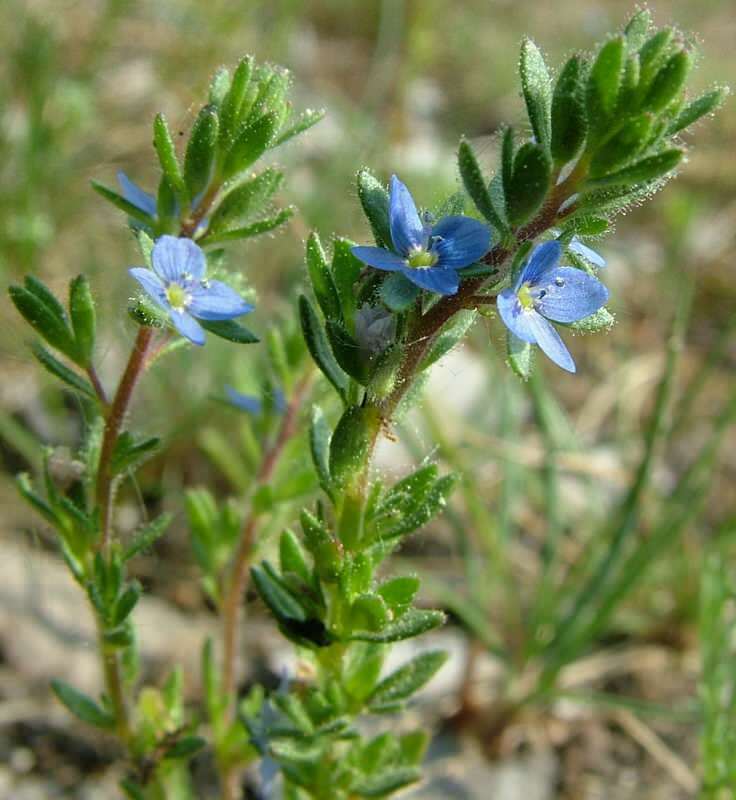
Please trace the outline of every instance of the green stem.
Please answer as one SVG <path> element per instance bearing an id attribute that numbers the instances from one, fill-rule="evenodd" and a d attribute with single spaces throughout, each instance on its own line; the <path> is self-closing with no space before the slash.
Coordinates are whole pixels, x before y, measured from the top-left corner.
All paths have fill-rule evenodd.
<path id="1" fill-rule="evenodd" d="M 101 659 L 105 687 L 107 696 L 110 702 L 115 719 L 116 733 L 123 746 L 128 748 L 131 741 L 131 733 L 129 712 L 124 692 L 119 655 L 117 649 L 112 649 L 106 644 L 104 626 L 99 616 L 95 613 L 95 618 L 97 630 L 97 644 Z"/>

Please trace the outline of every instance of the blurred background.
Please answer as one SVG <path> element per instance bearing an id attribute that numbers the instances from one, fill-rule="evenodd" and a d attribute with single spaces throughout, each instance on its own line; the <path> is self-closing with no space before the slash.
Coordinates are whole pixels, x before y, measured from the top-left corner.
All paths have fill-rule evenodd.
<path id="1" fill-rule="evenodd" d="M 618 324 L 610 333 L 571 340 L 579 375 L 570 376 L 545 363 L 533 384 L 525 387 L 504 367 L 502 331 L 486 319 L 478 323 L 469 342 L 435 368 L 422 402 L 381 453 L 381 468 L 397 474 L 429 455 L 467 476 L 446 515 L 397 557 L 426 578 L 424 597 L 453 613 L 442 642 L 454 656 L 431 694 L 438 736 L 423 797 L 494 798 L 693 797 L 698 781 L 698 740 L 703 726 L 696 703 L 704 632 L 697 608 L 704 556 L 716 543 L 720 560 L 732 550 L 735 504 L 736 436 L 723 411 L 734 393 L 736 186 L 736 104 L 729 101 L 716 117 L 700 122 L 682 174 L 647 205 L 619 218 L 612 234 L 600 243 Z M 163 110 L 174 132 L 188 132 L 215 69 L 250 53 L 293 70 L 295 107 L 326 107 L 328 116 L 306 136 L 276 152 L 288 176 L 281 198 L 299 209 L 284 231 L 237 246 L 230 265 L 243 270 L 261 299 L 248 324 L 261 334 L 292 311 L 302 280 L 303 242 L 309 230 L 367 240 L 353 180 L 364 164 L 384 180 L 397 171 L 423 205 L 431 207 L 459 188 L 454 153 L 461 134 L 472 139 L 487 170 L 496 164 L 498 125 L 524 122 L 516 68 L 521 36 L 534 37 L 553 66 L 621 26 L 634 9 L 629 3 L 474 0 L 309 0 L 139 0 L 3 0 L 0 10 L 0 279 L 4 287 L 31 272 L 62 294 L 71 275 L 89 274 L 102 321 L 100 372 L 109 381 L 117 374 L 135 328 L 123 310 L 133 290 L 125 270 L 140 257 L 121 216 L 90 190 L 91 178 L 112 185 L 119 169 L 151 191 L 158 180 L 151 143 L 152 116 Z M 0 797 L 113 797 L 109 749 L 75 726 L 47 697 L 47 680 L 58 673 L 94 688 L 97 667 L 85 641 L 84 609 L 64 575 L 47 532 L 21 505 L 12 481 L 17 471 L 38 469 L 42 443 L 73 448 L 79 435 L 80 408 L 31 362 L 26 333 L 9 301 L 0 302 L 0 546 Z M 560 534 L 551 586 L 574 584 L 574 565 L 633 481 L 678 306 L 692 290 L 692 305 L 681 348 L 664 441 L 640 501 L 638 537 L 666 542 L 584 654 L 568 668 L 568 696 L 528 713 L 500 736 L 457 716 L 471 688 L 479 706 L 492 708 L 497 677 L 494 642 L 515 653 L 529 634 L 523 620 L 552 526 Z M 119 525 L 132 531 L 144 506 L 182 510 L 181 488 L 209 482 L 223 498 L 243 491 L 237 451 L 226 453 L 223 443 L 242 422 L 234 411 L 211 401 L 227 382 L 249 391 L 257 384 L 254 350 L 211 340 L 205 353 L 180 350 L 149 375 L 134 412 L 138 426 L 164 436 L 165 451 L 144 470 L 137 491 L 124 491 Z M 154 663 L 164 664 L 170 651 L 196 665 L 198 641 L 213 626 L 188 546 L 185 520 L 180 513 L 171 533 L 137 568 L 153 599 L 141 625 L 180 633 L 178 644 L 152 642 Z M 703 53 L 691 83 L 694 93 L 736 76 L 736 14 L 731 0 L 671 1 L 650 5 L 656 21 L 690 31 Z M 259 604 L 252 602 L 248 660 L 253 675 L 272 674 L 273 631 Z M 721 447 L 700 469 L 697 483 L 682 483 L 695 458 L 713 441 Z"/>

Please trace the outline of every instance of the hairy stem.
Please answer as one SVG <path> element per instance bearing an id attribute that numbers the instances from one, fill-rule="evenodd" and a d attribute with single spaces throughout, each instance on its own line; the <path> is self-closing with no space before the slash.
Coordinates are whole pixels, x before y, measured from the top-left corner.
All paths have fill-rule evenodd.
<path id="1" fill-rule="evenodd" d="M 222 605 L 223 625 L 223 652 L 222 681 L 223 691 L 231 696 L 235 689 L 235 664 L 238 647 L 238 629 L 240 618 L 241 600 L 247 588 L 250 563 L 258 530 L 258 515 L 251 511 L 248 515 L 244 523 L 237 550 L 233 559 L 228 585 Z M 279 431 L 272 445 L 265 453 L 252 487 L 253 491 L 270 480 L 286 444 L 296 434 L 299 413 L 308 393 L 312 380 L 311 369 L 295 387 L 294 392 L 285 412 Z"/>
<path id="2" fill-rule="evenodd" d="M 99 550 L 108 550 L 110 539 L 113 479 L 112 470 L 112 460 L 116 445 L 137 383 L 146 365 L 146 357 L 154 332 L 154 328 L 140 326 L 126 367 L 112 402 L 107 412 L 98 468 L 96 487 L 96 502 L 100 515 L 100 531 Z"/>

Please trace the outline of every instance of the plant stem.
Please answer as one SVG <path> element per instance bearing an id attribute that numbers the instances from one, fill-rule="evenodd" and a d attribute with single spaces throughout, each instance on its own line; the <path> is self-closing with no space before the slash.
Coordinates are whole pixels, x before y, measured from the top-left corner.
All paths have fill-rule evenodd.
<path id="1" fill-rule="evenodd" d="M 236 553 L 233 559 L 228 585 L 222 605 L 223 623 L 223 651 L 222 682 L 223 692 L 229 696 L 235 693 L 235 663 L 238 646 L 238 630 L 240 619 L 241 600 L 247 588 L 250 563 L 258 530 L 258 515 L 251 511 L 245 520 Z M 275 440 L 265 454 L 253 484 L 253 491 L 270 480 L 285 446 L 296 432 L 299 414 L 312 382 L 313 374 L 311 368 L 296 386 L 283 418 L 281 426 Z M 233 705 L 230 710 L 231 714 L 235 711 Z"/>
<path id="2" fill-rule="evenodd" d="M 118 652 L 107 645 L 104 637 L 105 633 L 102 621 L 95 611 L 95 617 L 97 632 L 98 649 L 100 654 L 105 687 L 115 718 L 117 736 L 127 749 L 131 737 L 129 714 L 124 692 Z"/>
<path id="3" fill-rule="evenodd" d="M 109 402 L 104 388 L 94 367 L 90 364 L 87 369 L 87 374 L 94 389 L 95 393 L 104 409 L 107 409 Z"/>
<path id="4" fill-rule="evenodd" d="M 112 470 L 112 460 L 115 449 L 136 384 L 146 365 L 146 357 L 154 332 L 152 327 L 140 326 L 126 367 L 112 402 L 107 413 L 99 462 L 96 487 L 96 501 L 100 516 L 100 537 L 98 548 L 103 551 L 109 549 L 111 520 L 113 479 Z"/>
<path id="5" fill-rule="evenodd" d="M 221 683 L 223 693 L 228 699 L 225 722 L 234 720 L 236 709 L 236 658 L 239 647 L 239 633 L 242 599 L 247 589 L 251 562 L 258 533 L 259 515 L 251 510 L 244 522 L 237 549 L 233 559 L 229 579 L 221 606 L 222 622 L 223 655 Z M 276 438 L 265 454 L 253 483 L 253 491 L 270 480 L 287 443 L 296 434 L 299 414 L 311 386 L 313 372 L 310 368 L 296 386 L 286 410 Z M 228 765 L 220 775 L 223 800 L 236 800 L 240 770 L 237 765 Z"/>

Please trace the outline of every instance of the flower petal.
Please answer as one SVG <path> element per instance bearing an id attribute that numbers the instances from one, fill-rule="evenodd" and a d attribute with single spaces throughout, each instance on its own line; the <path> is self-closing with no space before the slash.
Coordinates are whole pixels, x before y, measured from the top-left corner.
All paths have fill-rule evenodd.
<path id="1" fill-rule="evenodd" d="M 118 171 L 117 176 L 117 180 L 124 198 L 130 203 L 148 215 L 155 217 L 157 212 L 157 208 L 156 199 L 150 194 L 139 187 L 136 183 L 129 179 L 124 172 Z"/>
<path id="2" fill-rule="evenodd" d="M 596 251 L 586 245 L 575 235 L 568 245 L 568 249 L 579 255 L 595 266 L 601 268 L 605 267 L 607 263 L 605 259 Z"/>
<path id="3" fill-rule="evenodd" d="M 506 289 L 497 296 L 497 308 L 504 325 L 518 338 L 529 343 L 536 343 L 536 335 L 534 326 L 530 322 L 531 318 L 539 316 L 534 309 L 524 309 L 513 289 Z"/>
<path id="4" fill-rule="evenodd" d="M 261 413 L 262 407 L 262 402 L 258 397 L 241 393 L 229 385 L 224 386 L 228 401 L 234 406 L 252 415 L 257 415 Z"/>
<path id="5" fill-rule="evenodd" d="M 540 277 L 547 271 L 558 265 L 562 250 L 561 243 L 555 240 L 542 243 L 534 248 L 529 259 L 521 272 L 519 280 L 519 285 L 524 282 L 536 283 Z"/>
<path id="6" fill-rule="evenodd" d="M 397 253 L 406 256 L 412 248 L 424 246 L 424 228 L 413 199 L 408 188 L 393 174 L 390 185 L 389 222 L 393 244 Z"/>
<path id="7" fill-rule="evenodd" d="M 442 237 L 430 248 L 439 254 L 438 266 L 442 267 L 461 268 L 474 263 L 484 256 L 490 248 L 491 238 L 489 227 L 479 221 L 465 216 L 449 216 L 442 219 L 432 230 L 431 236 Z"/>
<path id="8" fill-rule="evenodd" d="M 529 323 L 534 332 L 537 344 L 542 350 L 555 364 L 569 372 L 575 373 L 576 369 L 574 361 L 567 348 L 552 324 L 539 314 L 529 314 Z"/>
<path id="9" fill-rule="evenodd" d="M 410 268 L 406 267 L 401 271 L 407 278 L 420 288 L 444 295 L 451 295 L 457 292 L 459 285 L 459 277 L 457 273 L 454 269 L 447 269 L 435 267 L 421 268 Z"/>
<path id="10" fill-rule="evenodd" d="M 187 313 L 171 309 L 169 313 L 172 321 L 175 327 L 180 334 L 196 345 L 201 346 L 205 343 L 205 332 L 196 320 Z"/>
<path id="11" fill-rule="evenodd" d="M 160 306 L 168 311 L 171 307 L 166 297 L 165 288 L 160 278 L 152 271 L 148 269 L 140 267 L 129 268 L 129 273 L 142 287 L 149 296 Z"/>
<path id="12" fill-rule="evenodd" d="M 166 281 L 202 280 L 206 270 L 206 260 L 205 255 L 201 248 L 190 239 L 164 235 L 157 240 L 152 251 L 152 266 L 157 275 Z"/>
<path id="13" fill-rule="evenodd" d="M 609 295 L 607 288 L 598 280 L 580 269 L 569 267 L 558 267 L 548 271 L 542 276 L 542 280 L 533 287 L 532 294 L 535 299 L 535 308 L 545 317 L 554 321 L 566 323 L 578 321 L 594 313 L 607 302 Z"/>
<path id="14" fill-rule="evenodd" d="M 201 319 L 214 321 L 231 319 L 253 311 L 253 306 L 249 304 L 233 289 L 222 282 L 213 280 L 204 284 L 200 283 L 192 285 L 190 289 L 191 298 L 186 310 L 193 316 Z"/>
<path id="15" fill-rule="evenodd" d="M 362 262 L 372 267 L 386 271 L 395 271 L 403 269 L 407 266 L 405 259 L 387 250 L 378 247 L 360 246 L 351 248 L 352 254 Z"/>

